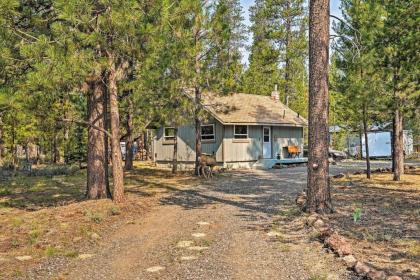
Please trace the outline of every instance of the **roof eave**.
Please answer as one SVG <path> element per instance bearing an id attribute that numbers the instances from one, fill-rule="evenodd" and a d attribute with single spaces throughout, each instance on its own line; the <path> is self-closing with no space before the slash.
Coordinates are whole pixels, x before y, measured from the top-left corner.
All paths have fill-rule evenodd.
<path id="1" fill-rule="evenodd" d="M 224 122 L 223 125 L 249 125 L 254 126 L 258 125 L 265 126 L 274 126 L 293 127 L 307 127 L 307 125 L 306 124 L 302 124 L 284 123 L 271 123 L 257 122 L 251 123 L 253 122 Z"/>

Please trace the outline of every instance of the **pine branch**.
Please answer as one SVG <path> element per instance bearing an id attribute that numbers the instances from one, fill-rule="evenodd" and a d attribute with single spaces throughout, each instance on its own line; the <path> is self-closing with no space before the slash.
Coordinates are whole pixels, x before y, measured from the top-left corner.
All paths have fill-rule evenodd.
<path id="1" fill-rule="evenodd" d="M 89 126 L 87 127 L 91 127 L 99 131 L 100 131 L 106 135 L 110 138 L 112 138 L 111 134 L 106 130 L 90 123 L 87 121 L 78 120 L 70 119 L 61 119 L 57 121 L 63 122 L 67 122 L 79 124 Z"/>

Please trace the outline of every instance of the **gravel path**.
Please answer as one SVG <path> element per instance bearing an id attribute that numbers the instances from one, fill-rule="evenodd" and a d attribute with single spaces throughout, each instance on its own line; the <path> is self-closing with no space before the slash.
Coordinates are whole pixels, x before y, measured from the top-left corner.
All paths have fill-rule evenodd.
<path id="1" fill-rule="evenodd" d="M 300 231 L 289 228 L 287 224 L 280 224 L 275 221 L 282 217 L 281 211 L 292 204 L 297 193 L 303 190 L 306 183 L 306 167 L 298 167 L 278 170 L 269 170 L 235 171 L 211 180 L 205 185 L 171 193 L 161 198 L 158 204 L 144 216 L 127 225 L 102 241 L 96 249 L 85 253 L 93 255 L 83 260 L 76 259 L 61 268 L 59 274 L 50 278 L 55 279 L 280 279 L 325 279 L 336 280 L 355 279 L 332 254 L 328 253 L 316 242 L 309 242 L 307 236 L 302 236 Z M 331 166 L 331 174 L 347 171 L 360 170 L 362 163 L 346 164 Z M 387 167 L 389 163 L 374 163 L 374 168 Z M 45 279 L 45 275 L 40 278 L 33 274 L 31 278 Z"/>

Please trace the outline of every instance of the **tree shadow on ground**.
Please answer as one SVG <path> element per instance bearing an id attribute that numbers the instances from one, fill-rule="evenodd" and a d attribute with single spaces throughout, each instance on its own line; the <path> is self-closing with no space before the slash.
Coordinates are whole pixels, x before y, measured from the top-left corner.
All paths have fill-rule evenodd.
<path id="1" fill-rule="evenodd" d="M 249 173 L 245 171 L 238 171 L 229 173 L 228 178 L 224 176 L 207 182 L 194 190 L 189 190 L 179 191 L 168 197 L 162 198 L 161 203 L 167 205 L 178 205 L 187 210 L 192 209 L 205 207 L 211 204 L 218 203 L 238 207 L 244 215 L 257 214 L 263 214 L 271 216 L 278 214 L 284 202 L 293 199 L 302 188 L 304 181 L 297 178 L 294 180 L 294 184 L 290 184 L 289 179 L 283 178 L 274 171 L 268 171 L 260 172 L 259 176 L 254 176 L 254 173 Z"/>
<path id="2" fill-rule="evenodd" d="M 0 182 L 0 208 L 15 208 L 33 211 L 48 207 L 54 207 L 84 200 L 85 196 L 85 185 L 86 179 L 83 171 L 70 175 L 42 176 L 31 176 L 21 175 L 8 178 Z"/>
<path id="3" fill-rule="evenodd" d="M 36 174 L 44 174 L 37 176 L 29 176 L 26 174 L 18 174 L 14 176 L 3 177 L 0 181 L 0 208 L 12 208 L 30 211 L 35 211 L 44 208 L 61 206 L 86 200 L 86 170 L 78 170 L 59 175 L 49 175 L 51 167 L 48 166 L 45 173 L 40 167 Z M 137 197 L 148 197 L 159 193 L 171 191 L 177 191 L 179 187 L 193 184 L 197 180 L 187 174 L 181 173 L 175 176 L 168 170 L 157 169 L 152 166 L 141 164 L 130 172 L 125 172 L 125 189 L 127 194 Z M 110 178 L 111 189 L 112 187 L 112 178 Z M 65 168 L 60 165 L 60 169 Z M 71 169 L 72 165 L 67 168 Z"/>
<path id="4" fill-rule="evenodd" d="M 216 204 L 220 204 L 230 207 L 235 207 L 240 211 L 235 215 L 245 222 L 241 227 L 245 230 L 250 231 L 261 231 L 268 234 L 272 230 L 276 230 L 276 236 L 273 238 L 266 236 L 271 241 L 280 241 L 284 244 L 301 243 L 303 239 L 301 230 L 302 226 L 298 218 L 303 214 L 296 206 L 294 200 L 297 194 L 302 191 L 306 183 L 306 178 L 303 174 L 305 168 L 295 168 L 287 170 L 241 171 L 230 172 L 213 180 L 207 181 L 202 185 L 192 190 L 179 191 L 161 199 L 161 203 L 165 205 L 176 205 L 181 207 L 186 210 L 190 210 L 206 208 Z"/>

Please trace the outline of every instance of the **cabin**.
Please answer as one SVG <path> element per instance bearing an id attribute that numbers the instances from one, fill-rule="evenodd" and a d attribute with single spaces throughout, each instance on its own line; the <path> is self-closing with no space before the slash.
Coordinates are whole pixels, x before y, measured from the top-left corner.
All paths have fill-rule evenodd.
<path id="1" fill-rule="evenodd" d="M 270 96 L 236 93 L 224 96 L 220 96 L 213 93 L 203 93 L 201 105 L 206 115 L 201 126 L 202 153 L 212 155 L 216 158 L 217 165 L 226 168 L 252 168 L 262 164 L 264 166 L 273 165 L 279 160 L 295 160 L 301 158 L 303 154 L 304 129 L 307 125 L 307 120 L 280 102 L 278 93 L 275 89 Z M 192 119 L 190 124 L 178 127 L 178 134 L 174 135 L 175 127 L 157 127 L 155 137 L 153 141 L 153 158 L 157 165 L 169 167 L 173 161 L 174 146 L 177 142 L 177 160 L 181 169 L 188 169 L 194 167 L 195 157 L 195 127 Z"/>

